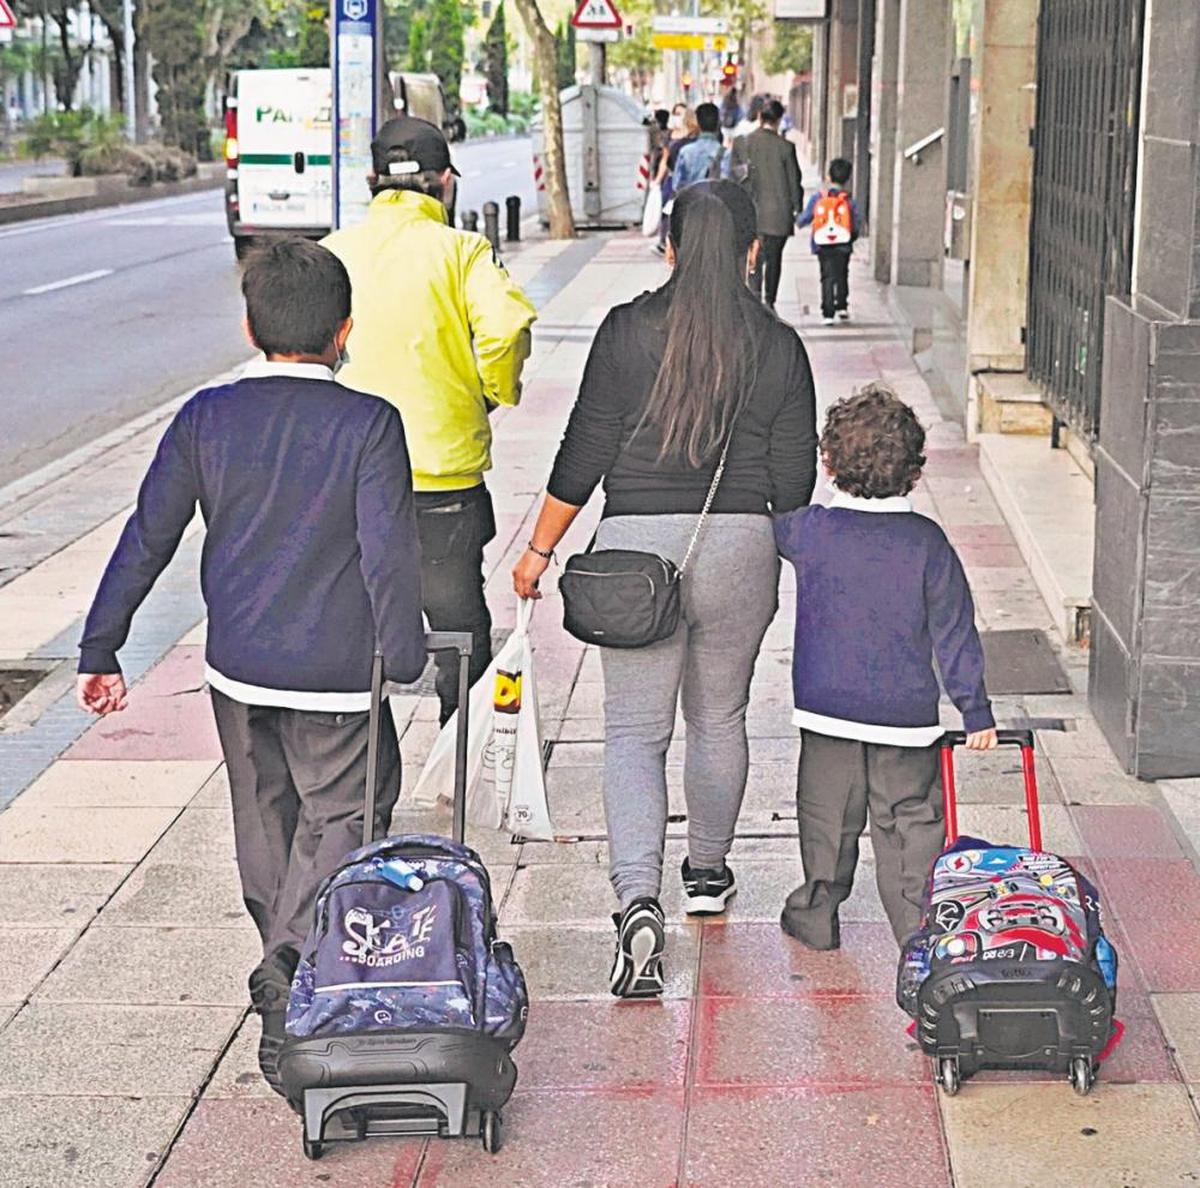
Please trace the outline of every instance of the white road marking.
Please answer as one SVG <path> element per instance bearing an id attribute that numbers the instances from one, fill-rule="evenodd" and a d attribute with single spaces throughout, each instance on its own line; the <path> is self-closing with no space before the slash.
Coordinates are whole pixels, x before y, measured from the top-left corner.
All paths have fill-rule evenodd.
<path id="1" fill-rule="evenodd" d="M 53 282 L 30 288 L 24 291 L 24 295 L 37 295 L 62 289 L 106 277 L 113 273 L 113 269 L 100 269 L 90 272 L 77 275 Z"/>
<path id="2" fill-rule="evenodd" d="M 88 213 L 78 213 L 46 217 L 16 226 L 0 229 L 0 240 L 18 236 L 105 221 L 114 217 L 120 207 L 107 207 Z M 211 200 L 213 195 L 221 193 L 219 187 L 186 195 L 180 195 L 122 205 L 125 209 L 134 204 L 139 211 L 153 210 L 172 205 L 184 206 L 198 201 Z"/>
<path id="3" fill-rule="evenodd" d="M 192 214 L 168 216 L 151 216 L 143 217 L 137 216 L 108 219 L 104 226 L 117 227 L 135 227 L 142 228 L 151 227 L 226 226 L 226 218 L 223 212 L 215 211 Z"/>

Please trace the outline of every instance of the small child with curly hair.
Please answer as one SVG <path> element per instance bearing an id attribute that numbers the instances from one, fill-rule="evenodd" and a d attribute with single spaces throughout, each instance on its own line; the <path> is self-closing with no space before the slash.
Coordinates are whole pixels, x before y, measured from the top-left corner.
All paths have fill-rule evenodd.
<path id="1" fill-rule="evenodd" d="M 901 942 L 920 925 L 920 900 L 929 869 L 945 842 L 938 757 L 939 689 L 933 661 L 968 733 L 968 747 L 982 751 L 996 746 L 995 726 L 984 682 L 984 663 L 971 594 L 958 556 L 937 523 L 913 511 L 907 496 L 922 474 L 925 434 L 913 411 L 883 384 L 871 384 L 830 408 L 820 445 L 821 459 L 837 490 L 829 506 L 803 508 L 776 518 L 777 545 L 797 571 L 797 608 L 793 668 L 795 717 L 802 739 L 797 795 L 800 844 L 806 881 L 789 895 L 780 918 L 784 931 L 815 950 L 840 947 L 838 908 L 851 892 L 862 833 L 869 815 L 880 896 L 896 939 Z"/>

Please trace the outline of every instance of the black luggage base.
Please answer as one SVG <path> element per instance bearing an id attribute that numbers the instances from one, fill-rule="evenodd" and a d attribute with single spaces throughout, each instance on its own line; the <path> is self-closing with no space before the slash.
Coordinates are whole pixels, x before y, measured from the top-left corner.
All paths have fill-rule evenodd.
<path id="1" fill-rule="evenodd" d="M 479 1033 L 386 1031 L 288 1041 L 279 1059 L 280 1074 L 290 1102 L 302 1116 L 304 1154 L 319 1159 L 326 1143 L 389 1136 L 481 1137 L 486 1151 L 493 1152 L 499 1148 L 500 1109 L 510 1097 L 518 1074 L 505 1045 Z"/>
<path id="2" fill-rule="evenodd" d="M 1098 1058 L 1109 1042 L 1113 1018 L 1114 998 L 1098 973 L 1082 965 L 1065 963 L 1045 968 L 1043 976 L 1013 977 L 1024 971 L 1005 961 L 990 966 L 974 963 L 941 971 L 927 980 L 919 994 L 916 1036 L 924 1053 L 934 1058 L 936 1077 L 949 1095 L 957 1092 L 960 1082 L 981 1069 L 1037 1070 L 1069 1077 L 1077 1092 L 1087 1094 L 1094 1084 Z"/>

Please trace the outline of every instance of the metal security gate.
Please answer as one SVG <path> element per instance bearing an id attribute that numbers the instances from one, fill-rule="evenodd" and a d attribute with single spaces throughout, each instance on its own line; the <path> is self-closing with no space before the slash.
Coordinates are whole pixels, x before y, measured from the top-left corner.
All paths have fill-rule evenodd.
<path id="1" fill-rule="evenodd" d="M 1027 371 L 1044 387 L 1056 417 L 1090 442 L 1098 433 L 1104 298 L 1130 292 L 1144 0 L 1041 0 L 1038 28 L 1037 91 L 1027 332 Z"/>

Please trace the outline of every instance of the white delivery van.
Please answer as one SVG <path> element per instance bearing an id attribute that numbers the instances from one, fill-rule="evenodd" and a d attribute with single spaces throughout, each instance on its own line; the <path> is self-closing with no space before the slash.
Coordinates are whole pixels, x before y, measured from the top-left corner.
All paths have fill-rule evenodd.
<path id="1" fill-rule="evenodd" d="M 318 238 L 330 232 L 332 217 L 332 115 L 331 72 L 328 68 L 240 70 L 233 74 L 226 103 L 226 211 L 228 224 L 238 257 L 242 258 L 255 236 L 272 233 L 298 234 Z"/>
<path id="2" fill-rule="evenodd" d="M 332 71 L 326 67 L 301 69 L 246 69 L 232 74 L 226 104 L 226 215 L 238 258 L 243 257 L 256 236 L 285 233 L 320 238 L 329 233 L 332 223 Z M 435 74 L 392 73 L 380 104 L 442 126 L 448 140 L 460 140 L 466 135 L 462 119 L 450 118 L 441 84 Z"/>

